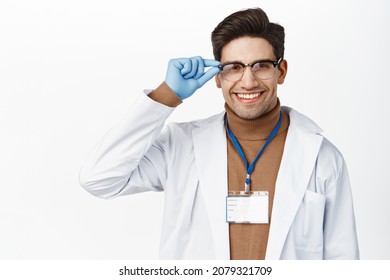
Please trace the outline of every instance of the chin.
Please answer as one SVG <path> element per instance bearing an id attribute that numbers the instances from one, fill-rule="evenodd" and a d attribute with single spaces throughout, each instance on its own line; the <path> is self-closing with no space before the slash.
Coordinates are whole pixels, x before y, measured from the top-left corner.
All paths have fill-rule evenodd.
<path id="1" fill-rule="evenodd" d="M 249 119 L 247 120 L 254 119 L 260 117 L 263 113 L 261 111 L 257 111 L 241 110 L 234 110 L 236 114 L 240 117 L 244 119 Z"/>

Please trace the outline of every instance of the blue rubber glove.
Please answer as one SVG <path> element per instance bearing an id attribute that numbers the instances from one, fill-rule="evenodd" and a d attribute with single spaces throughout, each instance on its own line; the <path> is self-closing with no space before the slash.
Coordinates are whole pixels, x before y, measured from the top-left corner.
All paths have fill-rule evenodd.
<path id="1" fill-rule="evenodd" d="M 220 71 L 217 67 L 220 63 L 217 61 L 209 59 L 203 59 L 199 56 L 195 57 L 189 58 L 183 58 L 173 59 L 169 61 L 165 82 L 171 88 L 178 98 L 183 100 L 191 96 L 195 91 L 201 87 L 208 81 L 213 77 Z M 209 69 L 205 73 L 205 67 L 212 67 Z"/>

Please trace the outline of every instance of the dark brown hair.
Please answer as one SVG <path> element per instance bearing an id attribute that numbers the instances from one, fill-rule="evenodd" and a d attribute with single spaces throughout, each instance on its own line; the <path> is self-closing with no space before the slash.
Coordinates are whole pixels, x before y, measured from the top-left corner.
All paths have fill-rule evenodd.
<path id="1" fill-rule="evenodd" d="M 274 53 L 277 59 L 284 56 L 284 41 L 285 37 L 284 28 L 278 24 L 269 22 L 268 16 L 266 14 L 261 8 L 253 8 L 239 11 L 232 14 L 227 17 L 221 22 L 217 26 L 212 33 L 211 36 L 214 58 L 219 61 L 221 58 L 222 48 L 231 41 L 245 36 L 265 38 L 272 46 Z"/>

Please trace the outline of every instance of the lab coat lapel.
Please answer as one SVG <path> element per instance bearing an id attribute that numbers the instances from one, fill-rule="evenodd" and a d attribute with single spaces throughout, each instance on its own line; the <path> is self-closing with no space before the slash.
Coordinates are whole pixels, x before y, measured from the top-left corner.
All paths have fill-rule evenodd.
<path id="1" fill-rule="evenodd" d="M 321 130 L 316 124 L 304 116 L 289 108 L 285 107 L 283 109 L 289 111 L 290 119 L 290 124 L 287 136 L 283 155 L 276 184 L 271 221 L 270 230 L 267 248 L 266 259 L 279 259 L 281 255 L 286 238 L 296 213 L 298 210 L 308 185 L 323 138 L 320 134 Z"/>
<path id="2" fill-rule="evenodd" d="M 199 178 L 199 190 L 204 200 L 209 219 L 213 240 L 215 247 L 216 259 L 230 259 L 229 242 L 229 229 L 226 220 L 226 206 L 227 184 L 227 157 L 226 134 L 224 126 L 224 113 L 222 113 L 207 122 L 201 124 L 198 128 L 193 131 L 193 136 L 194 150 L 197 170 Z"/>

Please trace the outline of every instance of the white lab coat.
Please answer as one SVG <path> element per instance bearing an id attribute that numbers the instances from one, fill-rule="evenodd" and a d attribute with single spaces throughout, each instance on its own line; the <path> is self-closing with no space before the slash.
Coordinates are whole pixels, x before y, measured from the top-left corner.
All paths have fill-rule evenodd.
<path id="1" fill-rule="evenodd" d="M 169 124 L 164 128 L 165 121 L 174 109 L 155 102 L 145 95 L 141 95 L 125 118 L 105 135 L 89 154 L 80 172 L 80 183 L 87 191 L 101 198 L 108 198 L 148 191 L 165 191 L 165 202 L 160 247 L 160 259 L 229 259 L 229 227 L 226 221 L 227 169 L 227 141 L 224 123 L 224 113 L 202 120 L 185 123 Z M 266 259 L 359 259 L 359 254 L 353 206 L 348 174 L 342 155 L 329 141 L 320 134 L 321 130 L 314 122 L 291 108 L 281 107 L 289 114 L 290 122 L 283 155 L 276 184 Z"/>

